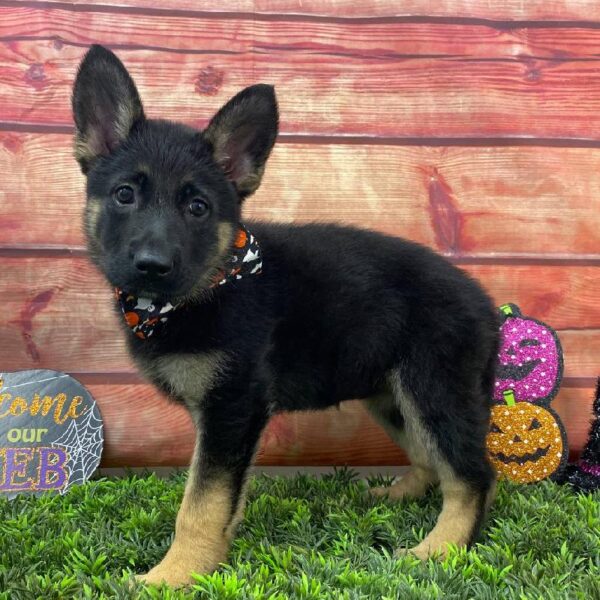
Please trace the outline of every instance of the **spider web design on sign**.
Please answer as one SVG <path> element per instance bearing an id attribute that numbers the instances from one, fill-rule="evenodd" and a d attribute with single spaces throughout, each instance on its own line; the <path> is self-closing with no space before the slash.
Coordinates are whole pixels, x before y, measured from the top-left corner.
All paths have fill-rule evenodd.
<path id="1" fill-rule="evenodd" d="M 103 442 L 103 428 L 102 421 L 94 414 L 95 410 L 91 409 L 85 417 L 80 420 L 72 420 L 63 435 L 52 443 L 52 447 L 61 447 L 67 452 L 68 458 L 67 464 L 68 476 L 66 483 L 60 492 L 62 495 L 72 484 L 80 484 L 88 480 L 98 465 Z"/>
<path id="2" fill-rule="evenodd" d="M 86 388 L 74 378 L 62 372 L 46 369 L 34 369 L 14 372 L 0 371 L 0 465 L 0 495 L 11 499 L 22 493 L 42 494 L 50 491 L 62 494 L 73 485 L 83 485 L 99 465 L 103 444 L 103 425 L 99 406 Z"/>

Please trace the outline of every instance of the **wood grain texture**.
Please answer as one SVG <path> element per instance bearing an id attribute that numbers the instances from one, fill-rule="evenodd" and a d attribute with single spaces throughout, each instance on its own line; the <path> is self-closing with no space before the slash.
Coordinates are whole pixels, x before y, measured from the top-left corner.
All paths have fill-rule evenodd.
<path id="1" fill-rule="evenodd" d="M 570 256 L 600 260 L 600 149 L 503 147 L 484 148 L 456 147 L 419 147 L 280 143 L 275 147 L 260 191 L 245 203 L 246 217 L 287 222 L 332 221 L 372 228 L 422 242 L 445 254 L 461 256 Z M 84 244 L 81 221 L 84 197 L 84 180 L 72 156 L 71 137 L 65 134 L 35 134 L 0 131 L 0 172 L 4 173 L 0 194 L 0 246 L 4 248 L 31 245 L 79 247 Z"/>
<path id="2" fill-rule="evenodd" d="M 371 418 L 358 401 L 348 401 L 335 408 L 319 412 L 285 413 L 273 417 L 262 437 L 258 459 L 259 465 L 388 465 L 407 464 L 406 456 Z M 183 408 L 168 401 L 148 385 L 88 385 L 89 390 L 98 401 L 105 424 L 105 448 L 101 463 L 104 467 L 127 466 L 169 466 L 189 464 L 194 445 L 194 432 L 191 420 Z M 564 421 L 568 433 L 572 459 L 579 454 L 587 438 L 593 394 L 593 388 L 563 388 L 552 406 Z"/>
<path id="3" fill-rule="evenodd" d="M 71 372 L 112 373 L 131 373 L 133 369 L 124 348 L 124 340 L 114 308 L 112 293 L 106 283 L 85 258 L 3 258 L 0 282 L 0 297 L 3 307 L 3 319 L 0 325 L 0 363 L 3 369 L 50 368 Z M 595 362 L 600 341 L 600 311 L 597 306 L 600 295 L 600 280 L 597 267 L 473 265 L 465 269 L 483 282 L 499 305 L 509 301 L 519 304 L 524 314 L 543 320 L 561 332 L 565 347 L 566 376 L 571 378 L 594 377 L 598 372 Z"/>
<path id="4" fill-rule="evenodd" d="M 69 5 L 81 11 L 89 10 L 88 6 L 101 7 L 114 11 L 133 10 L 139 12 L 192 14 L 203 12 L 237 16 L 241 13 L 247 16 L 253 15 L 257 18 L 289 16 L 309 17 L 344 20 L 361 19 L 365 20 L 404 18 L 487 19 L 503 21 L 535 20 L 544 21 L 560 21 L 564 20 L 585 21 L 597 20 L 600 16 L 600 8 L 595 0 L 504 0 L 500 3 L 487 0 L 445 0 L 425 2 L 421 0 L 371 0 L 367 2 L 363 0 L 276 0 L 232 0 L 219 5 L 213 0 L 95 0 L 91 3 L 81 4 L 79 0 L 46 0 L 44 4 Z M 16 0 L 11 5 L 30 4 Z"/>
<path id="5" fill-rule="evenodd" d="M 158 15 L 133 12 L 127 16 L 127 28 L 122 27 L 123 14 L 98 11 L 95 4 L 88 5 L 90 12 L 80 12 L 77 5 L 68 9 L 31 6 L 3 6 L 0 1 L 0 41 L 9 42 L 28 39 L 43 42 L 54 42 L 55 46 L 86 46 L 94 42 L 100 42 L 115 49 L 145 48 L 149 50 L 187 52 L 200 56 L 208 54 L 276 53 L 345 56 L 364 59 L 433 57 L 457 59 L 519 60 L 545 58 L 560 61 L 573 61 L 583 59 L 597 59 L 600 31 L 584 24 L 547 27 L 519 25 L 512 27 L 496 27 L 494 23 L 375 20 L 371 23 L 347 21 L 300 21 L 284 14 L 278 19 L 259 20 L 252 15 L 235 18 L 223 13 L 192 16 Z"/>
<path id="6" fill-rule="evenodd" d="M 149 385 L 87 384 L 86 386 L 98 403 L 103 418 L 105 443 L 101 466 L 138 466 L 185 465 L 189 464 L 194 444 L 194 428 L 188 413 L 184 408 L 171 402 Z"/>
<path id="7" fill-rule="evenodd" d="M 136 49 L 123 49 L 119 53 L 139 86 L 150 115 L 186 121 L 194 125 L 203 125 L 220 105 L 246 85 L 259 82 L 274 84 L 280 94 L 281 131 L 288 134 L 412 138 L 440 138 L 523 137 L 597 139 L 600 128 L 600 95 L 593 92 L 600 87 L 600 60 L 573 62 L 528 59 L 504 61 L 452 58 L 364 58 L 306 53 L 248 53 L 231 55 L 158 52 Z M 0 44 L 0 94 L 3 98 L 2 121 L 22 126 L 55 125 L 65 127 L 71 125 L 69 100 L 76 69 L 85 49 L 51 41 L 23 40 Z"/>
<path id="8" fill-rule="evenodd" d="M 81 218 L 84 182 L 70 153 L 70 93 L 78 63 L 89 43 L 102 43 L 117 50 L 138 83 L 150 116 L 172 118 L 200 127 L 231 96 L 245 86 L 260 81 L 276 84 L 282 116 L 282 136 L 268 167 L 261 192 L 246 204 L 246 217 L 293 222 L 320 220 L 360 225 L 423 242 L 452 258 L 485 284 L 498 304 L 510 301 L 558 329 L 565 352 L 565 384 L 553 406 L 564 419 L 575 456 L 585 442 L 600 348 L 600 51 L 600 3 L 596 0 L 440 0 L 436 2 L 381 0 L 236 0 L 219 4 L 212 0 L 0 0 L 0 295 L 4 316 L 0 326 L 0 364 L 6 371 L 40 366 L 65 370 L 80 377 L 99 401 L 107 425 L 103 466 L 186 465 L 190 458 L 194 434 L 186 411 L 171 404 L 140 379 L 127 356 L 109 288 L 82 255 Z M 404 464 L 405 457 L 354 400 L 324 412 L 275 416 L 263 437 L 258 462 L 267 465 L 337 464 L 360 465 Z"/>

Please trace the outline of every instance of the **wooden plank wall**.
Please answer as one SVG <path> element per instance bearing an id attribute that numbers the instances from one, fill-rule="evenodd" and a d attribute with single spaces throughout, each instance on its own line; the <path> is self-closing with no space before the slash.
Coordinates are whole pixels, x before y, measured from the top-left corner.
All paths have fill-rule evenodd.
<path id="1" fill-rule="evenodd" d="M 71 155 L 70 92 L 77 64 L 90 43 L 102 43 L 117 51 L 137 80 L 149 115 L 179 119 L 201 128 L 218 107 L 243 86 L 258 82 L 275 83 L 281 106 L 281 135 L 260 192 L 247 203 L 247 216 L 286 221 L 333 220 L 366 226 L 425 242 L 482 279 L 498 303 L 511 301 L 558 329 L 565 348 L 565 381 L 555 407 L 566 422 L 575 456 L 586 436 L 594 379 L 600 369 L 600 4 L 595 0 L 508 0 L 496 3 L 485 0 L 342 0 L 334 2 L 317 0 L 96 0 L 84 3 L 74 0 L 0 0 L 0 297 L 4 315 L 0 325 L 0 365 L 3 370 L 44 367 L 68 371 L 88 386 L 99 402 L 106 421 L 105 466 L 186 464 L 191 454 L 193 432 L 185 412 L 170 405 L 139 378 L 127 357 L 110 308 L 111 292 L 86 261 L 81 230 L 83 180 Z M 405 459 L 354 401 L 335 411 L 276 417 L 263 437 L 262 464 L 399 464 Z"/>

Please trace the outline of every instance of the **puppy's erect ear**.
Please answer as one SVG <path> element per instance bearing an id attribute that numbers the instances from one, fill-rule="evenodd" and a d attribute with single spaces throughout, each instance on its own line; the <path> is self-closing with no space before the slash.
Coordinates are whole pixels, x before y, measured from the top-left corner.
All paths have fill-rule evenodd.
<path id="1" fill-rule="evenodd" d="M 132 78 L 118 58 L 110 50 L 98 45 L 93 45 L 83 59 L 79 69 L 73 91 L 72 104 L 76 128 L 75 141 L 75 156 L 85 174 L 97 157 L 109 155 L 129 134 L 133 126 L 144 118 L 142 104 Z"/>
<path id="2" fill-rule="evenodd" d="M 205 139 L 212 145 L 214 158 L 224 171 L 226 175 L 234 184 L 241 198 L 251 195 L 260 185 L 266 161 L 274 144 L 278 129 L 278 111 L 274 89 L 271 85 L 259 84 L 244 89 L 223 106 L 213 118 L 204 132 Z"/>

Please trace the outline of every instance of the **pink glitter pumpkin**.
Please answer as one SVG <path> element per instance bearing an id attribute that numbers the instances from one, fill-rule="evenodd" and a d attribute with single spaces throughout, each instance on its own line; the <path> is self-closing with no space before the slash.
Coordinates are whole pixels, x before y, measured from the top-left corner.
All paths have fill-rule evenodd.
<path id="1" fill-rule="evenodd" d="M 543 405 L 548 405 L 557 392 L 561 381 L 563 370 L 562 350 L 556 333 L 545 324 L 534 319 L 522 316 L 518 307 L 512 304 L 508 304 L 501 307 L 503 322 L 500 329 L 501 335 L 501 342 L 498 360 L 494 393 L 494 401 L 503 402 L 503 393 L 508 390 L 513 390 L 516 401 L 526 401 Z"/>

